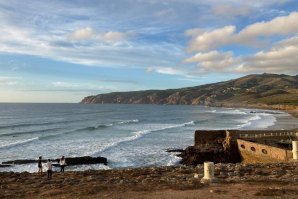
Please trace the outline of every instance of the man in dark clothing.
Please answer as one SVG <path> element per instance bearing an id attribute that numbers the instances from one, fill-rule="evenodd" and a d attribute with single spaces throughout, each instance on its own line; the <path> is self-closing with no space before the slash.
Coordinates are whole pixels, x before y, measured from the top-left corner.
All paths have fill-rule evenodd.
<path id="1" fill-rule="evenodd" d="M 38 163 L 38 174 L 41 175 L 42 175 L 42 156 L 39 156 Z"/>

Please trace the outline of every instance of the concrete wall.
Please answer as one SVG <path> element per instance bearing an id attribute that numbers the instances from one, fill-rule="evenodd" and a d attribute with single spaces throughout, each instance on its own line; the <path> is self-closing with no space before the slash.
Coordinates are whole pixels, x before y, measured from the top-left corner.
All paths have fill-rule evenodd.
<path id="1" fill-rule="evenodd" d="M 226 131 L 224 130 L 211 130 L 213 131 L 205 130 L 197 130 L 195 133 L 195 141 L 194 146 L 200 146 L 198 147 L 207 146 L 221 144 L 226 136 Z"/>
<path id="2" fill-rule="evenodd" d="M 255 130 L 197 130 L 195 133 L 195 138 L 194 147 L 200 149 L 218 149 L 225 150 L 224 141 L 227 135 L 229 135 L 231 139 L 230 140 L 231 147 L 228 149 L 231 151 L 237 151 L 238 155 L 240 154 L 244 162 L 254 163 L 255 162 L 286 162 L 292 159 L 292 152 L 285 147 L 282 149 L 276 141 L 285 140 L 289 139 L 289 135 L 290 136 L 295 139 L 298 139 L 297 135 L 297 131 L 281 130 L 263 130 L 259 131 Z"/>
<path id="3" fill-rule="evenodd" d="M 240 154 L 243 160 L 243 162 L 251 163 L 260 162 L 286 162 L 292 159 L 292 152 L 288 150 L 281 149 L 279 148 L 256 143 L 247 141 L 245 140 L 237 139 L 237 143 Z"/>
<path id="4" fill-rule="evenodd" d="M 296 132 L 291 130 L 228 130 L 232 136 L 232 137 L 237 139 L 239 138 L 243 139 L 248 138 L 257 138 L 255 139 L 262 138 L 272 138 L 276 137 L 280 138 L 283 137 L 287 138 L 288 136 L 292 136 L 296 137 Z"/>
<path id="5" fill-rule="evenodd" d="M 266 138 L 264 139 L 271 138 L 269 139 L 274 138 L 286 139 L 289 137 L 287 136 L 297 137 L 297 133 L 296 131 L 286 130 L 258 130 L 260 131 L 254 130 L 197 130 L 195 133 L 195 140 L 194 145 L 197 146 L 201 145 L 212 144 L 211 145 L 220 140 L 223 140 L 226 136 L 226 132 L 228 131 L 229 132 L 233 142 L 240 138 L 241 139 L 255 139 Z"/>

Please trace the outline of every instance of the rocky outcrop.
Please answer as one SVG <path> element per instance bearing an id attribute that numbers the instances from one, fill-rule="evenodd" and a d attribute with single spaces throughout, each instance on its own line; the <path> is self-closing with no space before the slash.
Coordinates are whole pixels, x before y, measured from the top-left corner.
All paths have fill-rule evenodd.
<path id="1" fill-rule="evenodd" d="M 103 164 L 107 165 L 107 158 L 103 157 L 96 157 L 85 156 L 81 157 L 70 157 L 66 158 L 66 161 L 67 165 L 74 165 L 91 164 Z M 10 161 L 2 162 L 2 165 L 21 164 L 25 164 L 36 163 L 39 161 L 37 160 L 28 159 L 24 159 L 22 160 L 14 160 Z M 53 162 L 59 162 L 59 159 L 52 159 Z M 43 159 L 42 162 L 46 163 L 46 159 Z"/>
<path id="2" fill-rule="evenodd" d="M 209 161 L 216 163 L 238 163 L 242 161 L 240 155 L 238 151 L 237 146 L 233 145 L 232 146 L 229 150 L 224 150 L 224 148 L 222 147 L 218 147 L 200 148 L 193 146 L 191 146 L 187 147 L 181 154 L 177 155 L 183 159 L 180 162 L 181 164 L 191 166 L 195 166 L 199 164 L 203 164 L 204 162 Z"/>

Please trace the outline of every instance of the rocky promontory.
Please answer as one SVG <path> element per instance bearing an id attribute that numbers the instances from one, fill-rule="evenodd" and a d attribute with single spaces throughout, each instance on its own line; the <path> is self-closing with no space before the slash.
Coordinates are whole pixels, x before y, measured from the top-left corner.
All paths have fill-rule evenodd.
<path id="1" fill-rule="evenodd" d="M 259 75 L 250 75 L 240 78 L 228 81 L 192 87 L 178 89 L 158 90 L 135 91 L 127 92 L 116 92 L 86 97 L 80 102 L 86 104 L 148 104 L 199 105 L 210 106 L 237 107 L 260 108 L 267 109 L 290 110 L 298 110 L 298 75 L 294 76 L 273 74 L 263 74 Z"/>
<path id="2" fill-rule="evenodd" d="M 68 157 L 65 159 L 68 166 L 76 165 L 89 164 L 103 164 L 107 165 L 107 158 L 103 157 L 97 157 L 83 156 L 81 157 Z M 36 163 L 37 165 L 38 160 L 30 159 L 22 159 L 20 160 L 14 160 L 2 162 L 2 164 L 0 164 L 0 166 L 4 167 L 14 165 L 18 165 Z M 53 163 L 59 163 L 60 159 L 52 159 Z M 44 159 L 41 161 L 44 163 L 48 160 Z M 59 164 L 54 164 L 54 166 L 58 165 Z"/>

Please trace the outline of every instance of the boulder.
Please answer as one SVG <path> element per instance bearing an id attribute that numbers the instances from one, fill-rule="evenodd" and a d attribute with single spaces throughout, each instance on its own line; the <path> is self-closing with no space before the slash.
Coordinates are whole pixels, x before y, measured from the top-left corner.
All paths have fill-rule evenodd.
<path id="1" fill-rule="evenodd" d="M 8 164 L 0 164 L 0 168 L 6 167 L 10 167 L 12 165 Z"/>

